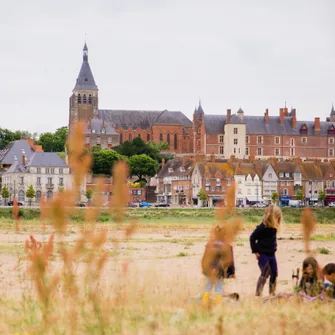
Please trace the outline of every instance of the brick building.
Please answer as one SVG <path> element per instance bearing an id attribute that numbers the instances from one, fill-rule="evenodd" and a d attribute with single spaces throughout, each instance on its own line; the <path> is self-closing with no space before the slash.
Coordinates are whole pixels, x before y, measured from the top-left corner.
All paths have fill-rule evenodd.
<path id="1" fill-rule="evenodd" d="M 265 111 L 264 116 L 252 116 L 246 115 L 242 109 L 239 109 L 236 114 L 232 114 L 229 108 L 225 115 L 206 115 L 200 103 L 199 106 L 194 112 L 193 121 L 194 145 L 195 153 L 207 155 L 214 154 L 219 157 L 228 158 L 232 155 L 239 159 L 248 158 L 265 158 L 276 157 L 280 159 L 291 159 L 295 157 L 299 157 L 303 159 L 318 158 L 322 160 L 334 158 L 335 152 L 335 111 L 333 106 L 329 117 L 324 121 L 320 121 L 320 117 L 315 117 L 314 121 L 299 121 L 295 109 L 280 108 L 278 116 L 271 116 L 268 110 Z"/>
<path id="2" fill-rule="evenodd" d="M 193 126 L 191 121 L 180 111 L 171 111 L 165 110 L 155 111 L 100 109 L 98 107 L 98 88 L 95 82 L 88 60 L 88 49 L 86 43 L 83 49 L 83 62 L 70 100 L 69 117 L 69 130 L 74 122 L 81 121 L 86 123 L 85 131 L 86 141 L 86 147 L 99 146 L 107 149 L 140 136 L 145 142 L 152 141 L 158 142 L 165 141 L 171 146 L 169 151 L 176 154 L 193 153 Z"/>

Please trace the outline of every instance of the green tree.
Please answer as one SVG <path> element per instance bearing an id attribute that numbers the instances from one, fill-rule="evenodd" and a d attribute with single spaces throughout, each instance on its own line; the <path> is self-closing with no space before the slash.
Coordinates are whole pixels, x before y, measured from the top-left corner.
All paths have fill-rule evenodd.
<path id="1" fill-rule="evenodd" d="M 23 138 L 33 138 L 33 136 L 32 134 L 27 131 L 22 131 L 18 130 L 16 131 L 12 131 L 8 129 L 2 128 L 0 128 L 0 150 L 6 147 L 10 142 L 22 139 Z M 33 135 L 35 136 L 37 135 L 35 134 Z"/>
<path id="2" fill-rule="evenodd" d="M 91 189 L 87 189 L 86 192 L 86 194 L 85 194 L 88 201 L 89 203 L 91 201 L 93 194 L 93 190 Z"/>
<path id="3" fill-rule="evenodd" d="M 10 197 L 10 193 L 7 187 L 8 186 L 3 186 L 1 191 L 1 195 L 4 200 L 5 200 L 5 201 L 7 205 L 7 201 Z"/>
<path id="4" fill-rule="evenodd" d="M 276 204 L 278 202 L 279 198 L 279 196 L 277 192 L 273 192 L 271 198 L 272 202 Z"/>
<path id="5" fill-rule="evenodd" d="M 57 154 L 64 162 L 66 159 L 66 153 L 64 152 L 57 152 Z"/>
<path id="6" fill-rule="evenodd" d="M 206 191 L 202 188 L 201 188 L 198 194 L 199 200 L 206 201 L 208 197 L 207 198 L 207 194 Z"/>
<path id="7" fill-rule="evenodd" d="M 324 206 L 324 201 L 326 196 L 325 192 L 323 190 L 319 190 L 318 195 L 318 199 Z"/>
<path id="8" fill-rule="evenodd" d="M 303 191 L 300 189 L 298 189 L 296 193 L 296 199 L 299 200 L 303 200 L 304 196 Z"/>
<path id="9" fill-rule="evenodd" d="M 129 160 L 131 176 L 136 176 L 138 177 L 138 181 L 147 181 L 145 177 L 152 177 L 157 173 L 159 166 L 158 162 L 153 159 L 149 156 L 145 154 L 140 154 L 142 155 L 133 155 Z"/>
<path id="10" fill-rule="evenodd" d="M 35 198 L 36 194 L 35 196 L 35 191 L 32 185 L 30 185 L 26 193 L 26 196 L 29 200 L 29 205 L 31 206 L 32 199 Z"/>
<path id="11" fill-rule="evenodd" d="M 40 145 L 42 145 L 44 151 L 49 152 L 64 152 L 65 150 L 65 145 L 67 138 L 68 132 L 68 128 L 66 127 L 62 127 L 57 129 L 54 133 L 50 132 L 42 133 L 39 138 L 38 143 Z"/>
<path id="12" fill-rule="evenodd" d="M 122 160 L 127 161 L 127 158 L 121 155 L 115 151 L 110 149 L 101 149 L 101 150 L 93 152 L 92 154 L 93 158 L 93 163 L 92 170 L 93 174 L 96 174 L 111 175 L 111 171 L 113 166 L 116 161 Z"/>

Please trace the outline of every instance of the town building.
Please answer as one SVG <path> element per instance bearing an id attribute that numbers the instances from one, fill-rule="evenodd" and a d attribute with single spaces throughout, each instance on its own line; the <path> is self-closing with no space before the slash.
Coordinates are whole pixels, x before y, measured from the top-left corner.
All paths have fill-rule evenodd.
<path id="1" fill-rule="evenodd" d="M 17 197 L 18 201 L 23 203 L 27 201 L 26 193 L 29 187 L 32 185 L 35 192 L 36 196 L 33 202 L 39 203 L 43 196 L 46 200 L 50 200 L 59 192 L 72 188 L 73 179 L 70 173 L 70 167 L 55 153 L 36 152 L 29 156 L 28 156 L 23 149 L 20 156 L 15 155 L 14 162 L 6 171 L 2 176 L 2 186 L 6 186 L 10 190 L 11 199 Z M 80 192 L 83 198 L 85 194 L 85 182 Z"/>

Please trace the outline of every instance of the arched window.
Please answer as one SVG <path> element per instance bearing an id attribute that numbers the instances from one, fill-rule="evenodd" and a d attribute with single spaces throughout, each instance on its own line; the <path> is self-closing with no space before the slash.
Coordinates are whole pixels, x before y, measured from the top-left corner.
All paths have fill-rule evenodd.
<path id="1" fill-rule="evenodd" d="M 147 134 L 147 141 L 150 141 L 150 134 Z"/>
<path id="2" fill-rule="evenodd" d="M 121 145 L 123 142 L 123 134 L 121 133 L 119 137 L 119 141 Z"/>
<path id="3" fill-rule="evenodd" d="M 48 201 L 52 200 L 53 196 L 53 193 L 50 189 L 47 193 L 47 201 Z"/>
<path id="4" fill-rule="evenodd" d="M 20 202 L 24 202 L 25 200 L 25 192 L 22 190 L 21 189 L 18 193 L 18 201 Z"/>
<path id="5" fill-rule="evenodd" d="M 41 191 L 36 191 L 36 198 L 35 196 L 36 202 L 40 202 L 42 194 Z"/>
<path id="6" fill-rule="evenodd" d="M 92 104 L 92 95 L 90 94 L 88 98 L 88 103 L 91 104 Z"/>
<path id="7" fill-rule="evenodd" d="M 170 146 L 170 134 L 167 134 L 167 142 Z"/>
<path id="8" fill-rule="evenodd" d="M 286 189 L 284 189 L 283 192 L 284 195 L 288 195 L 288 190 Z"/>
<path id="9" fill-rule="evenodd" d="M 87 102 L 87 98 L 85 93 L 83 96 L 83 104 L 86 104 Z"/>
<path id="10" fill-rule="evenodd" d="M 78 100 L 77 99 L 78 104 L 81 104 L 82 100 L 81 101 L 81 96 L 79 93 L 77 98 Z"/>
<path id="11" fill-rule="evenodd" d="M 132 136 L 133 135 L 129 134 L 129 141 L 132 141 Z"/>
<path id="12" fill-rule="evenodd" d="M 178 147 L 177 138 L 177 134 L 174 134 L 174 149 L 177 149 Z"/>
<path id="13" fill-rule="evenodd" d="M 160 142 L 164 141 L 163 140 L 163 134 L 160 134 Z"/>

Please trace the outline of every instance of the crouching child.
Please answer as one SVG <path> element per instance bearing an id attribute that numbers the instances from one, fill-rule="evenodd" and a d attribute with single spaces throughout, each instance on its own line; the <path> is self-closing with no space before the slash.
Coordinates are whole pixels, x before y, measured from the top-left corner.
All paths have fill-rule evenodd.
<path id="1" fill-rule="evenodd" d="M 223 282 L 225 278 L 235 278 L 235 271 L 233 251 L 233 247 L 225 242 L 225 229 L 218 226 L 214 229 L 212 238 L 206 246 L 202 261 L 202 272 L 205 277 L 206 282 L 202 300 L 203 304 L 207 304 L 209 300 L 212 289 L 214 286 L 216 303 L 220 303 L 223 291 Z"/>
<path id="2" fill-rule="evenodd" d="M 325 285 L 325 289 L 328 297 L 332 299 L 335 299 L 335 263 L 329 263 L 324 267 L 322 271 L 325 278 L 325 279 L 330 283 Z"/>

